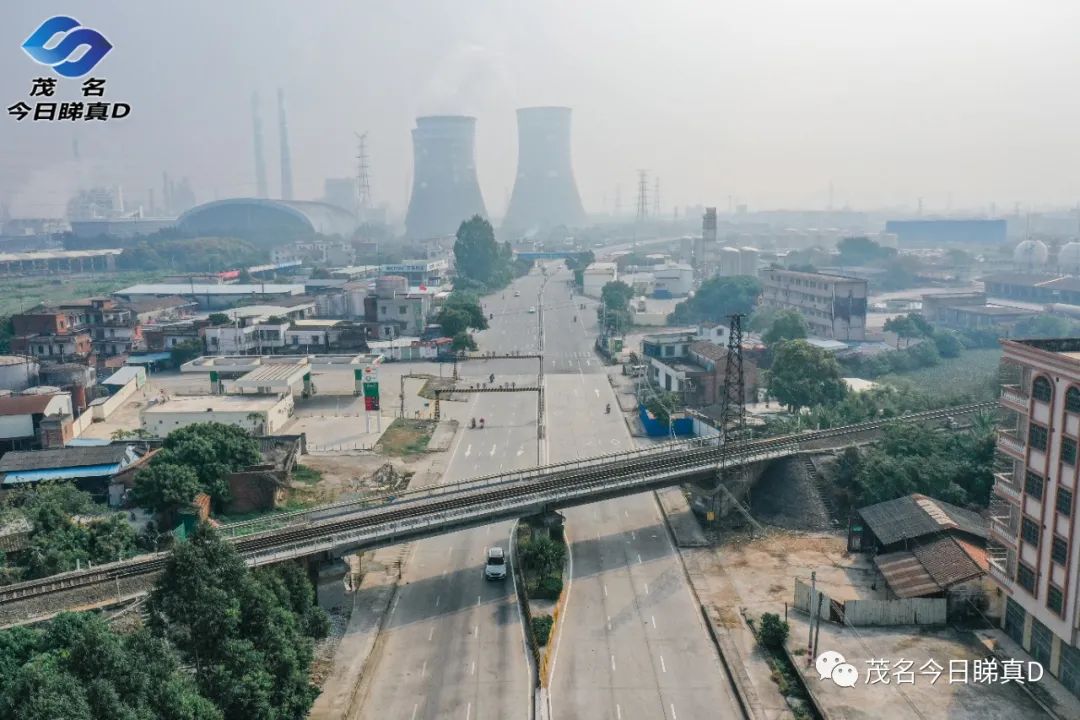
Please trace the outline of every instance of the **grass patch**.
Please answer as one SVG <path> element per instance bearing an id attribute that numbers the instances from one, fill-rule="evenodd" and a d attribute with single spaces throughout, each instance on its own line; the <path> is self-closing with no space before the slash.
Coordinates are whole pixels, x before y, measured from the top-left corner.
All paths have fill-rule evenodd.
<path id="1" fill-rule="evenodd" d="M 995 348 L 965 350 L 956 358 L 943 359 L 938 365 L 898 374 L 894 373 L 882 376 L 875 381 L 900 388 L 907 387 L 934 397 L 969 396 L 976 400 L 993 400 L 996 396 L 996 379 L 1002 350 Z"/>
<path id="2" fill-rule="evenodd" d="M 307 485 L 313 485 L 322 480 L 323 475 L 321 471 L 298 463 L 294 467 L 291 476 L 293 481 Z"/>
<path id="3" fill-rule="evenodd" d="M 553 625 L 553 616 L 545 614 L 543 615 L 535 616 L 531 618 L 531 628 L 537 643 L 540 646 L 545 646 L 549 640 Z"/>
<path id="4" fill-rule="evenodd" d="M 29 309 L 43 302 L 62 303 L 91 296 L 107 295 L 126 286 L 142 282 L 148 282 L 160 277 L 161 273 L 141 272 L 123 272 L 72 278 L 49 278 L 35 277 L 18 279 L 14 278 L 0 280 L 0 315 L 5 316 Z"/>
<path id="5" fill-rule="evenodd" d="M 383 434 L 379 442 L 383 454 L 393 456 L 401 456 L 421 453 L 425 452 L 436 424 L 433 420 L 421 420 L 397 418 L 387 429 Z"/>

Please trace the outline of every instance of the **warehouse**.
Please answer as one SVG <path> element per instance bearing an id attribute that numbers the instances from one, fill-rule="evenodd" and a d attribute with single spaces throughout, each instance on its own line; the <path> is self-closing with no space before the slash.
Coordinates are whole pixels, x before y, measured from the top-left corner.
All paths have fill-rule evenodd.
<path id="1" fill-rule="evenodd" d="M 249 431 L 256 435 L 268 435 L 279 431 L 289 420 L 293 412 L 294 402 L 290 393 L 264 395 L 229 395 L 177 397 L 146 407 L 142 412 L 142 426 L 145 431 L 162 438 L 175 429 L 200 422 L 214 422 L 236 426 Z"/>

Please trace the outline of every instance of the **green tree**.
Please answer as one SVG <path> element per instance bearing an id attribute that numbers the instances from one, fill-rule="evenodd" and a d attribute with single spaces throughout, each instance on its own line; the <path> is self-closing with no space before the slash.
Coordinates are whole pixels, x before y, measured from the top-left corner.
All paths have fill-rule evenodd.
<path id="1" fill-rule="evenodd" d="M 165 438 L 162 449 L 151 461 L 151 466 L 168 464 L 186 466 L 195 472 L 203 491 L 210 495 L 216 507 L 221 507 L 229 501 L 229 492 L 226 478 L 228 474 L 259 462 L 262 456 L 257 441 L 241 428 L 220 423 L 211 422 L 192 424 L 173 431 Z"/>
<path id="2" fill-rule="evenodd" d="M 772 613 L 764 613 L 760 616 L 758 635 L 760 642 L 769 649 L 775 651 L 782 650 L 789 633 L 789 624 L 780 618 L 778 614 Z"/>
<path id="3" fill-rule="evenodd" d="M 905 346 L 909 343 L 911 339 L 923 336 L 919 326 L 915 323 L 910 315 L 900 315 L 886 319 L 883 327 L 885 331 L 895 333 L 897 337 L 896 346 L 899 348 L 901 338 L 905 340 Z"/>
<path id="4" fill-rule="evenodd" d="M 161 462 L 152 464 L 139 470 L 135 476 L 135 482 L 132 492 L 133 500 L 137 506 L 159 513 L 168 513 L 187 506 L 203 488 L 203 484 L 193 468 L 187 465 Z"/>
<path id="5" fill-rule="evenodd" d="M 646 410 L 652 414 L 661 424 L 668 425 L 670 421 L 671 414 L 676 411 L 682 406 L 682 399 L 675 393 L 653 390 L 646 398 L 644 402 Z"/>
<path id="6" fill-rule="evenodd" d="M 619 281 L 605 283 L 601 291 L 601 302 L 606 305 L 609 311 L 614 310 L 624 311 L 628 309 L 630 301 L 633 297 L 633 288 L 625 282 Z"/>
<path id="7" fill-rule="evenodd" d="M 202 340 L 192 339 L 177 344 L 170 349 L 170 354 L 173 365 L 177 367 L 203 354 L 204 350 Z"/>
<path id="8" fill-rule="evenodd" d="M 472 351 L 476 351 L 478 347 L 471 334 L 465 331 L 461 331 L 453 336 L 451 343 L 451 349 L 456 352 Z"/>
<path id="9" fill-rule="evenodd" d="M 210 314 L 207 319 L 209 324 L 212 326 L 221 326 L 230 324 L 233 322 L 227 313 L 216 312 Z"/>
<path id="10" fill-rule="evenodd" d="M 766 345 L 772 346 L 781 341 L 807 338 L 808 333 L 807 325 L 803 317 L 799 312 L 789 309 L 781 309 L 774 314 L 767 330 L 763 333 L 762 338 Z"/>
<path id="11" fill-rule="evenodd" d="M 770 394 L 794 411 L 811 406 L 835 403 L 843 400 L 847 392 L 847 388 L 842 378 L 839 364 L 831 354 L 802 340 L 793 340 L 780 343 L 774 350 L 774 360 L 768 376 Z"/>
<path id="12" fill-rule="evenodd" d="M 487 318 L 476 296 L 470 293 L 455 291 L 449 296 L 436 317 L 436 321 L 442 326 L 445 336 L 452 337 L 468 329 L 482 330 L 488 327 Z"/>
<path id="13" fill-rule="evenodd" d="M 566 555 L 566 546 L 555 541 L 546 535 L 540 534 L 533 537 L 527 542 L 521 544 L 519 549 L 523 570 L 527 578 L 531 577 L 536 581 L 549 575 L 560 574 Z"/>
<path id="14" fill-rule="evenodd" d="M 679 303 L 668 319 L 669 324 L 692 324 L 704 321 L 715 322 L 726 322 L 729 316 L 736 313 L 749 314 L 761 292 L 761 285 L 757 278 L 750 276 L 727 276 L 712 278 L 704 282 L 693 297 Z"/>
<path id="15" fill-rule="evenodd" d="M 452 307 L 444 307 L 437 316 L 436 320 L 441 327 L 445 336 L 453 337 L 466 331 L 469 326 L 469 317 L 467 313 L 460 309 Z"/>
<path id="16" fill-rule="evenodd" d="M 455 265 L 458 276 L 474 282 L 481 286 L 491 288 L 500 287 L 509 282 L 511 274 L 509 267 L 512 256 L 508 243 L 501 246 L 496 243 L 493 229 L 490 223 L 478 214 L 461 224 L 458 230 L 454 247 Z"/>
<path id="17" fill-rule="evenodd" d="M 895 255 L 896 250 L 884 247 L 867 237 L 846 237 L 837 242 L 837 249 L 840 254 L 840 265 L 872 265 Z"/>
<path id="18" fill-rule="evenodd" d="M 1068 337 L 1073 334 L 1075 328 L 1073 323 L 1064 318 L 1044 314 L 1022 320 L 1016 323 L 1011 334 L 1015 337 L 1022 338 L 1051 338 Z"/>

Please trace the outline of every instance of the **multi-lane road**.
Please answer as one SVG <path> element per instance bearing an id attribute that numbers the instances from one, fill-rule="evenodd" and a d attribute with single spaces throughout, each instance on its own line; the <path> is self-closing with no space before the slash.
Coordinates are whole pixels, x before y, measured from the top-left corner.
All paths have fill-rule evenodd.
<path id="1" fill-rule="evenodd" d="M 703 626 L 652 494 L 644 494 L 567 510 L 572 565 L 569 598 L 557 639 L 549 694 L 552 719 L 714 718 L 738 717 L 737 707 L 718 657 Z M 486 547 L 508 545 L 511 524 L 503 523 L 417 542 L 363 684 L 357 717 L 386 719 L 485 718 L 500 720 L 529 717 L 531 679 L 512 582 L 490 584 L 481 576 Z M 491 328 L 477 335 L 481 350 L 535 352 L 543 335 L 547 434 L 541 446 L 536 441 L 536 394 L 476 394 L 466 403 L 445 403 L 446 413 L 462 423 L 443 482 L 546 462 L 569 460 L 633 447 L 602 364 L 591 350 L 596 328 L 594 305 L 569 291 L 569 272 L 549 264 L 549 279 L 536 272 L 515 282 L 508 291 L 484 298 Z M 536 360 L 496 360 L 461 364 L 465 381 L 496 375 L 496 382 L 535 380 Z M 485 417 L 485 430 L 467 428 L 471 417 Z"/>

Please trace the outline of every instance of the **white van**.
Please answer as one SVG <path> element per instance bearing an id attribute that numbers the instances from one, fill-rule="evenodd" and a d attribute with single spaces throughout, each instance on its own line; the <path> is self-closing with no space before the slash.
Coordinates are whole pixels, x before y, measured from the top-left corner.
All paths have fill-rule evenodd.
<path id="1" fill-rule="evenodd" d="M 507 574 L 506 561 L 502 547 L 493 547 L 488 549 L 484 574 L 486 580 L 504 580 Z"/>

